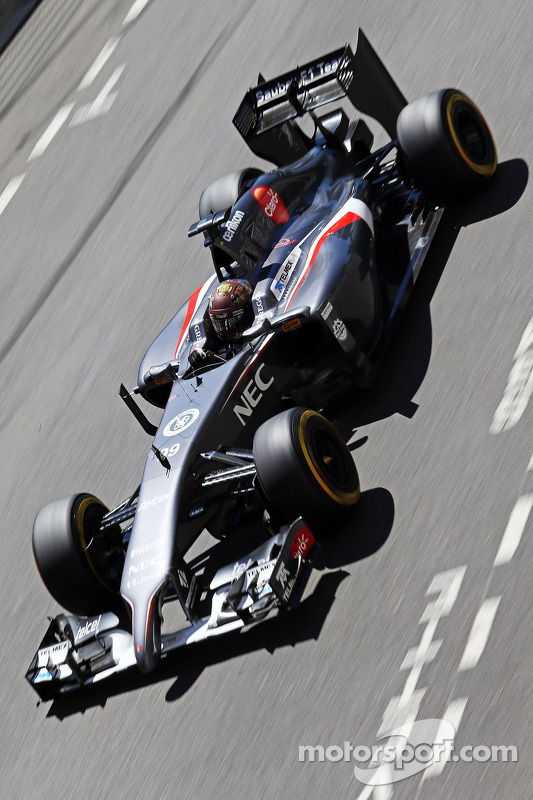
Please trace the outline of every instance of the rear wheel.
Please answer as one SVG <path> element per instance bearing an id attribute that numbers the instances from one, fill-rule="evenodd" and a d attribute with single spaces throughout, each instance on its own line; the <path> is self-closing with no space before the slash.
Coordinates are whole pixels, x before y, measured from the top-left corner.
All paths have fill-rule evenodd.
<path id="1" fill-rule="evenodd" d="M 109 529 L 103 537 L 100 532 L 101 520 L 108 510 L 101 501 L 89 494 L 76 494 L 53 502 L 46 506 L 37 514 L 33 529 L 33 551 L 38 570 L 47 589 L 57 602 L 72 613 L 87 616 L 121 608 L 122 604 L 119 592 L 124 556 L 122 548 L 122 532 L 119 525 Z"/>
<path id="2" fill-rule="evenodd" d="M 199 206 L 199 218 L 202 219 L 219 212 L 227 209 L 235 204 L 243 192 L 252 185 L 259 176 L 264 173 L 255 168 L 246 168 L 222 177 L 212 182 L 205 188 L 200 197 Z"/>
<path id="3" fill-rule="evenodd" d="M 421 98 L 403 108 L 398 118 L 397 129 L 398 146 L 403 170 L 430 199 L 441 204 L 452 203 L 486 187 L 495 174 L 497 166 L 497 153 L 491 132 L 483 116 L 475 104 L 463 93 L 454 89 L 444 89 Z"/>
<path id="4" fill-rule="evenodd" d="M 323 528 L 325 524 L 352 511 L 361 496 L 358 474 L 350 452 L 336 428 L 320 414 L 314 411 L 299 407 L 282 412 L 259 427 L 254 438 L 253 450 L 260 490 L 272 512 L 284 522 L 290 522 L 300 515 L 311 528 L 317 525 Z"/>

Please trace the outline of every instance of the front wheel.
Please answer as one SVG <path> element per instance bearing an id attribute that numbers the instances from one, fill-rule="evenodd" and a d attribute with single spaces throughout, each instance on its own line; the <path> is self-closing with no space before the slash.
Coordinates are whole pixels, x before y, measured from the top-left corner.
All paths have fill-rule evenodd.
<path id="1" fill-rule="evenodd" d="M 121 608 L 122 604 L 119 592 L 124 556 L 122 548 L 122 532 L 119 525 L 107 530 L 104 538 L 100 532 L 100 524 L 108 509 L 96 498 L 88 494 L 77 494 L 51 502 L 39 511 L 34 522 L 32 544 L 37 568 L 48 591 L 59 604 L 72 613 L 87 616 Z"/>
<path id="2" fill-rule="evenodd" d="M 456 202 L 488 186 L 496 171 L 497 165 L 497 152 L 491 132 L 481 112 L 469 97 L 455 89 L 444 89 L 418 99 L 403 108 L 397 120 L 397 135 L 401 166 L 405 174 L 432 200 L 440 204 L 446 204 Z"/>
<path id="3" fill-rule="evenodd" d="M 284 522 L 290 522 L 301 515 L 311 528 L 317 524 L 322 528 L 327 523 L 353 510 L 360 497 L 360 488 L 357 470 L 349 450 L 336 428 L 320 414 L 312 410 L 299 407 L 282 412 L 259 427 L 254 437 L 253 450 L 260 489 L 270 509 Z"/>

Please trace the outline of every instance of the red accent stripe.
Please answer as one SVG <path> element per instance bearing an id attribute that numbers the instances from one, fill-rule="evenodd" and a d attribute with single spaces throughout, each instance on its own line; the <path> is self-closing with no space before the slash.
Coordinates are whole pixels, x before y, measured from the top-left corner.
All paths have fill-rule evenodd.
<path id="1" fill-rule="evenodd" d="M 145 647 L 147 644 L 150 624 L 153 607 L 154 604 L 155 594 L 152 597 L 150 604 L 148 613 L 146 629 L 145 642 Z"/>
<path id="2" fill-rule="evenodd" d="M 197 300 L 203 286 L 201 286 L 191 297 L 188 304 L 185 320 L 177 344 L 174 358 L 177 358 L 178 352 L 184 339 L 195 310 Z"/>
<path id="3" fill-rule="evenodd" d="M 362 218 L 353 212 L 348 212 L 322 234 L 313 248 L 309 262 L 297 285 L 293 291 L 285 309 L 288 308 L 295 294 L 308 273 L 316 258 L 321 247 L 330 235 L 334 234 L 342 228 Z"/>

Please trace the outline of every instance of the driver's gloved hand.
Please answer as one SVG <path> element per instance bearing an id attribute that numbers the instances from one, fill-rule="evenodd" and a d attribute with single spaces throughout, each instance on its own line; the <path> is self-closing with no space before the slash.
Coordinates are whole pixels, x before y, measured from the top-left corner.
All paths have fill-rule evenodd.
<path id="1" fill-rule="evenodd" d="M 226 359 L 209 350 L 205 350 L 200 347 L 195 347 L 189 355 L 189 363 L 193 369 L 197 369 L 224 362 Z"/>
<path id="2" fill-rule="evenodd" d="M 196 347 L 190 352 L 189 357 L 189 363 L 193 369 L 197 369 L 207 365 L 207 355 L 206 351 L 199 347 Z"/>

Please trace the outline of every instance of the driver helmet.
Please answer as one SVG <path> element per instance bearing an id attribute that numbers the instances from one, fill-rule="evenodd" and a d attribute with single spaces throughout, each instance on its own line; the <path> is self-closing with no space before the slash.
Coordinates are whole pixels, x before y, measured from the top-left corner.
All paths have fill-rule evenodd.
<path id="1" fill-rule="evenodd" d="M 239 338 L 246 329 L 252 324 L 254 317 L 252 301 L 252 288 L 248 281 L 241 279 L 228 279 L 219 285 L 212 294 L 209 303 L 209 316 L 215 331 L 223 340 L 234 341 Z"/>

